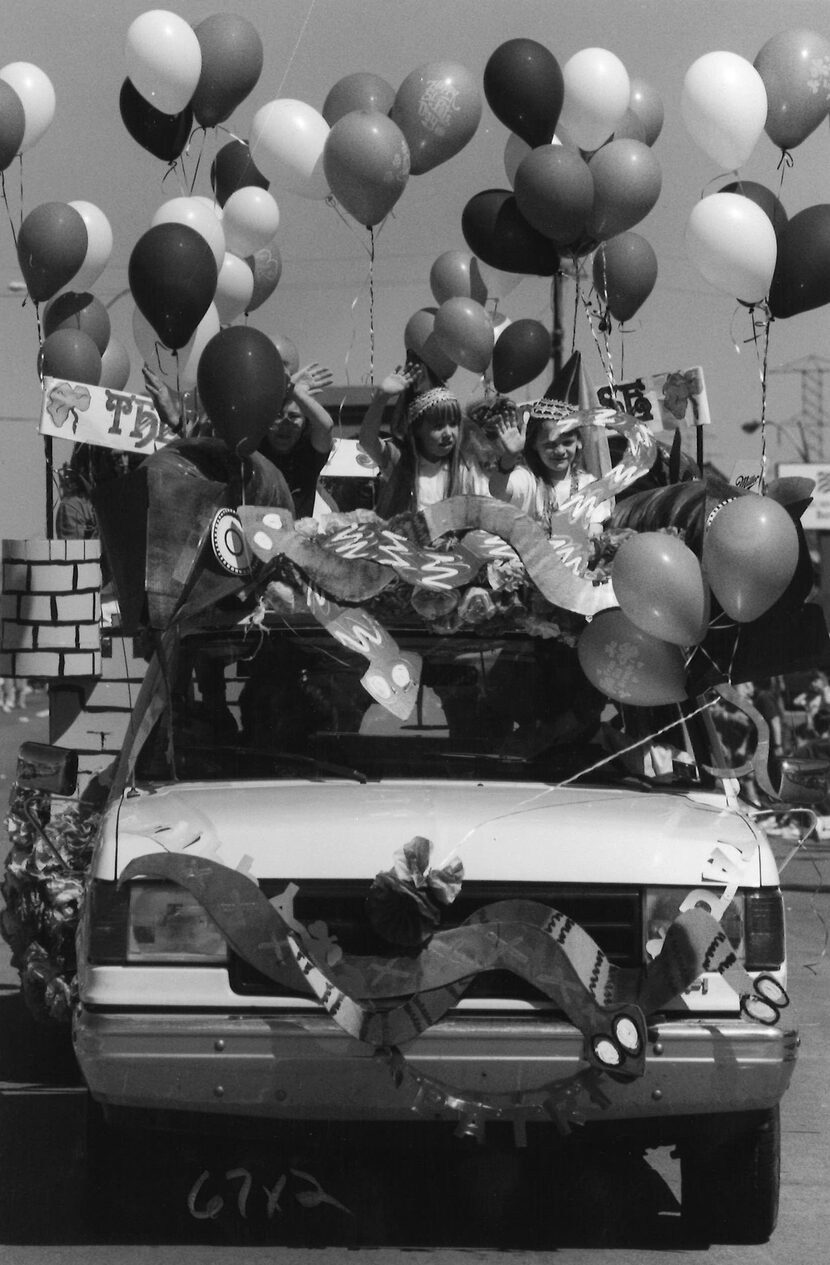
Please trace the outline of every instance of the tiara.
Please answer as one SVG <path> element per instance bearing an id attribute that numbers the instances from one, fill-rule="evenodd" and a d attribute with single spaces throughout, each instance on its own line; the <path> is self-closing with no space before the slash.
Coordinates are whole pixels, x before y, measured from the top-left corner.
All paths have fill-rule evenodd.
<path id="1" fill-rule="evenodd" d="M 410 404 L 407 413 L 407 420 L 411 426 L 426 410 L 441 404 L 452 405 L 460 409 L 457 397 L 444 386 L 437 386 L 417 395 Z"/>
<path id="2" fill-rule="evenodd" d="M 579 407 L 561 401 L 545 397 L 531 403 L 529 417 L 543 421 L 561 422 L 567 419 L 574 419 L 574 424 L 578 424 Z"/>

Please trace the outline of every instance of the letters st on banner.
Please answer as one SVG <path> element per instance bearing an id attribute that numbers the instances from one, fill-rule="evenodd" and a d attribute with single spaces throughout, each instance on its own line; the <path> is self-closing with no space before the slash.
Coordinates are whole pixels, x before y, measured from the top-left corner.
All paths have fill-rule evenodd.
<path id="1" fill-rule="evenodd" d="M 619 407 L 639 420 L 647 422 L 653 431 L 675 430 L 683 426 L 693 427 L 710 424 L 711 420 L 702 366 L 636 378 L 614 386 L 606 385 L 596 390 L 600 405 L 611 408 Z"/>
<path id="2" fill-rule="evenodd" d="M 149 397 L 130 392 L 72 382 L 64 379 L 44 377 L 39 434 L 71 442 L 85 443 L 142 455 L 147 455 L 165 446 L 177 437 L 175 432 L 161 420 Z"/>

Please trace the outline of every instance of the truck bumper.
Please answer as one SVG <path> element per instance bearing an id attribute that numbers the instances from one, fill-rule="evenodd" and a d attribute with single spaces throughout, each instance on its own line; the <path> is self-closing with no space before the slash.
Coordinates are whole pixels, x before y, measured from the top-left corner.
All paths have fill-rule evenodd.
<path id="1" fill-rule="evenodd" d="M 151 1112 L 181 1112 L 288 1120 L 399 1121 L 418 1117 L 429 1119 L 458 1118 L 447 1095 L 497 1104 L 523 1102 L 531 1115 L 546 1102 L 562 1101 L 562 1089 L 572 1080 L 576 1087 L 567 1101 L 569 1114 L 581 1121 L 630 1120 L 761 1109 L 776 1105 L 788 1087 L 799 1042 L 795 1029 L 765 1026 L 743 1019 L 685 1018 L 650 1025 L 644 1076 L 624 1082 L 602 1074 L 595 1079 L 596 1094 L 589 1091 L 582 1035 L 566 1021 L 515 1017 L 449 1019 L 433 1027 L 405 1049 L 403 1066 L 349 1037 L 326 1015 L 290 1013 L 104 1012 L 81 1007 L 72 1025 L 76 1054 L 93 1098 L 105 1106 Z"/>

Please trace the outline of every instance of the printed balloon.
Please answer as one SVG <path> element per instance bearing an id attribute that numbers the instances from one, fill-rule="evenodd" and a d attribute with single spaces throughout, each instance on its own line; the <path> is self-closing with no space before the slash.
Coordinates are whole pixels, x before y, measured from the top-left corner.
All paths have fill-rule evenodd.
<path id="1" fill-rule="evenodd" d="M 267 300 L 277 287 L 282 274 L 282 260 L 280 252 L 276 245 L 271 244 L 255 252 L 245 260 L 253 273 L 253 287 L 251 297 L 245 310 L 246 314 L 257 309 Z"/>
<path id="2" fill-rule="evenodd" d="M 597 613 L 580 635 L 577 650 L 580 664 L 589 681 L 610 699 L 634 706 L 656 706 L 681 701 L 686 698 L 684 654 L 680 646 L 653 636 L 634 625 L 621 609 L 614 608 Z"/>
<path id="3" fill-rule="evenodd" d="M 18 233 L 17 246 L 18 261 L 31 298 L 36 303 L 49 299 L 72 280 L 84 262 L 88 245 L 87 229 L 82 217 L 76 209 L 67 203 L 50 202 L 39 205 L 25 217 Z"/>
<path id="4" fill-rule="evenodd" d="M 197 378 L 199 396 L 215 429 L 230 450 L 239 455 L 248 455 L 256 450 L 270 424 L 279 414 L 285 395 L 286 377 L 282 359 L 273 342 L 263 332 L 247 326 L 232 326 L 220 331 L 207 344 L 201 356 Z"/>
<path id="5" fill-rule="evenodd" d="M 552 349 L 551 334 L 541 322 L 528 318 L 521 318 L 504 323 L 495 332 L 495 343 L 492 355 L 492 372 L 493 384 L 497 391 L 508 393 L 528 384 L 546 370 L 551 359 Z"/>
<path id="6" fill-rule="evenodd" d="M 230 196 L 240 188 L 252 186 L 267 190 L 270 182 L 257 168 L 251 158 L 249 147 L 244 141 L 233 139 L 225 144 L 219 151 L 211 167 L 211 183 L 218 205 L 223 207 Z"/>
<path id="7" fill-rule="evenodd" d="M 799 554 L 798 532 L 790 515 L 784 507 L 770 497 L 748 494 L 722 504 L 710 522 L 704 538 L 702 557 L 703 571 L 715 597 L 727 615 L 738 622 L 749 622 L 764 614 L 786 590 L 794 575 Z"/>
<path id="8" fill-rule="evenodd" d="M 126 130 L 135 141 L 155 157 L 171 163 L 180 156 L 189 138 L 193 124 L 193 113 L 189 105 L 177 114 L 164 113 L 148 102 L 127 78 L 123 82 L 119 98 L 120 114 Z"/>
<path id="9" fill-rule="evenodd" d="M 600 244 L 594 255 L 592 269 L 594 285 L 612 317 L 621 323 L 629 320 L 639 309 L 651 293 L 656 282 L 658 268 L 656 254 L 648 241 L 642 235 L 628 230 Z"/>
<path id="10" fill-rule="evenodd" d="M 716 51 L 705 55 L 696 60 L 686 73 L 681 94 L 681 111 L 687 130 L 703 151 L 724 170 L 737 170 L 749 158 L 764 128 L 767 115 L 767 96 L 763 81 L 754 66 L 745 59 L 732 52 Z"/>
<path id="11" fill-rule="evenodd" d="M 397 91 L 389 116 L 400 127 L 409 148 L 411 174 L 423 174 L 451 158 L 465 146 L 476 132 L 482 113 L 482 103 L 475 79 L 465 67 L 453 62 L 433 62 L 419 67 L 408 75 Z"/>
<path id="12" fill-rule="evenodd" d="M 263 45 L 258 32 L 248 20 L 238 15 L 227 13 L 217 13 L 206 18 L 195 26 L 194 31 L 201 53 L 201 70 L 191 104 L 194 116 L 203 127 L 214 127 L 228 119 L 234 110 L 250 93 L 258 82 L 263 66 Z"/>
<path id="13" fill-rule="evenodd" d="M 51 299 L 44 309 L 42 320 L 44 334 L 48 337 L 53 332 L 60 329 L 72 329 L 82 331 L 91 338 L 102 356 L 109 342 L 111 333 L 111 324 L 109 314 L 101 301 L 88 292 L 65 291 Z"/>
<path id="14" fill-rule="evenodd" d="M 806 208 L 792 216 L 778 239 L 778 249 L 772 284 L 769 291 L 769 304 L 772 315 L 777 318 L 787 317 L 820 307 L 830 301 L 830 204 L 820 204 Z"/>
<path id="15" fill-rule="evenodd" d="M 136 304 L 166 347 L 175 350 L 182 349 L 192 336 L 211 303 L 215 293 L 218 273 L 213 251 L 203 236 L 189 225 L 175 222 L 154 225 L 138 240 L 131 254 L 128 269 L 129 284 Z"/>
<path id="16" fill-rule="evenodd" d="M 803 142 L 827 116 L 830 93 L 830 41 L 823 36 L 808 30 L 797 28 L 780 32 L 765 43 L 755 59 L 754 66 L 764 84 L 767 100 L 765 130 L 770 139 L 783 150 L 790 150 Z"/>
<path id="17" fill-rule="evenodd" d="M 410 156 L 407 142 L 401 130 L 392 119 L 375 111 L 354 111 L 342 117 L 331 129 L 324 145 L 323 165 L 326 181 L 333 195 L 360 224 L 370 227 L 381 222 L 402 195 L 410 174 Z"/>
<path id="18" fill-rule="evenodd" d="M 694 553 L 677 537 L 665 532 L 639 532 L 622 543 L 613 560 L 612 579 L 615 594 L 623 612 L 633 624 L 656 638 L 682 646 L 696 645 L 703 638 L 709 621 L 709 598 L 699 562 Z"/>
<path id="19" fill-rule="evenodd" d="M 685 240 L 689 257 L 701 273 L 710 283 L 741 301 L 751 305 L 762 301 L 769 292 L 775 268 L 778 248 L 775 232 L 767 215 L 753 202 L 737 194 L 717 193 L 703 198 L 694 206 L 688 220 Z"/>
<path id="20" fill-rule="evenodd" d="M 356 110 L 376 110 L 388 115 L 395 101 L 395 90 L 388 82 L 378 75 L 370 72 L 355 72 L 340 79 L 330 90 L 325 99 L 322 110 L 323 117 L 330 127 L 346 114 Z"/>
<path id="21" fill-rule="evenodd" d="M 559 62 L 545 46 L 531 39 L 518 38 L 509 40 L 498 47 L 488 60 L 484 72 L 484 93 L 491 110 L 504 125 L 532 147 L 550 143 L 561 111 L 564 93 L 564 81 Z"/>
<path id="22" fill-rule="evenodd" d="M 559 269 L 560 255 L 553 242 L 531 226 L 519 211 L 514 194 L 509 190 L 489 189 L 475 195 L 468 201 L 462 213 L 462 233 L 467 244 L 474 255 L 484 263 L 502 271 L 545 276 L 553 276 Z"/>
<path id="23" fill-rule="evenodd" d="M 39 368 L 42 375 L 92 385 L 99 385 L 101 373 L 101 353 L 90 335 L 78 329 L 61 328 L 46 336 L 40 349 Z"/>

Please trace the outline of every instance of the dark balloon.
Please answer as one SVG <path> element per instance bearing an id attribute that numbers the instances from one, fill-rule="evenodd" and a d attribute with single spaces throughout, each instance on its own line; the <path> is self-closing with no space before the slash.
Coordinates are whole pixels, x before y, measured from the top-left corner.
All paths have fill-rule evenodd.
<path id="1" fill-rule="evenodd" d="M 769 294 L 769 308 L 774 317 L 785 318 L 822 306 L 830 300 L 830 205 L 820 204 L 806 208 L 791 218 L 779 238 L 777 259 Z"/>
<path id="2" fill-rule="evenodd" d="M 211 184 L 218 204 L 222 208 L 232 193 L 243 187 L 253 186 L 268 190 L 270 182 L 258 169 L 251 158 L 249 147 L 244 141 L 233 139 L 224 145 L 218 152 L 211 168 Z"/>
<path id="3" fill-rule="evenodd" d="M 215 429 L 232 452 L 242 455 L 253 453 L 263 438 L 269 425 L 279 415 L 285 395 L 286 375 L 283 361 L 273 342 L 263 332 L 247 326 L 229 326 L 209 341 L 202 352 L 197 371 L 198 394 Z"/>
<path id="4" fill-rule="evenodd" d="M 218 13 L 206 18 L 194 27 L 201 53 L 201 69 L 198 83 L 190 104 L 195 118 L 204 127 L 212 127 L 228 119 L 235 108 L 248 96 L 259 80 L 263 65 L 263 46 L 259 34 L 248 20 L 240 16 L 227 13 Z"/>
<path id="5" fill-rule="evenodd" d="M 130 288 L 137 307 L 158 335 L 163 345 L 172 350 L 180 350 L 192 337 L 214 298 L 218 274 L 213 252 L 204 237 L 190 226 L 169 221 L 150 228 L 137 242 L 130 256 L 128 271 Z"/>
<path id="6" fill-rule="evenodd" d="M 500 270 L 531 275 L 552 276 L 559 270 L 560 255 L 552 241 L 532 227 L 524 218 L 518 208 L 513 191 L 493 189 L 483 191 L 473 196 L 466 205 L 462 214 L 462 234 L 471 251 L 484 263 Z"/>
<path id="7" fill-rule="evenodd" d="M 781 202 L 775 194 L 765 186 L 753 181 L 739 180 L 725 186 L 719 191 L 734 193 L 747 197 L 762 209 L 771 221 L 778 239 L 788 223 L 788 217 Z"/>
<path id="8" fill-rule="evenodd" d="M 24 135 L 26 122 L 24 109 L 18 94 L 8 83 L 0 79 L 0 171 L 5 170 L 19 152 Z"/>
<path id="9" fill-rule="evenodd" d="M 531 150 L 519 164 L 515 175 L 514 190 L 518 209 L 532 227 L 561 246 L 579 239 L 586 231 L 594 203 L 594 183 L 588 164 L 579 153 L 558 145 L 545 145 Z"/>
<path id="10" fill-rule="evenodd" d="M 178 114 L 167 114 L 158 110 L 141 95 L 129 79 L 125 79 L 122 85 L 119 101 L 121 117 L 127 131 L 136 142 L 154 156 L 170 163 L 180 156 L 188 140 L 193 124 L 193 113 L 190 105 Z"/>
<path id="11" fill-rule="evenodd" d="M 111 326 L 109 313 L 100 300 L 89 293 L 66 291 L 54 297 L 45 307 L 42 320 L 44 335 L 48 337 L 56 330 L 64 328 L 79 330 L 90 336 L 102 356 L 110 340 Z"/>
<path id="12" fill-rule="evenodd" d="M 593 279 L 595 288 L 606 304 L 611 315 L 620 322 L 630 319 L 639 309 L 654 287 L 657 276 L 657 258 L 649 242 L 638 233 L 626 231 L 599 246 L 593 259 Z"/>
<path id="13" fill-rule="evenodd" d="M 60 328 L 46 337 L 40 350 L 39 366 L 43 375 L 91 385 L 98 385 L 101 377 L 102 363 L 101 353 L 92 338 L 79 329 Z"/>
<path id="14" fill-rule="evenodd" d="M 484 94 L 493 112 L 503 124 L 533 147 L 548 143 L 552 140 L 564 98 L 564 81 L 561 69 L 555 57 L 541 44 L 530 39 L 519 38 L 504 42 L 490 57 L 484 70 Z"/>
<path id="15" fill-rule="evenodd" d="M 530 383 L 546 369 L 552 354 L 552 341 L 550 332 L 538 320 L 523 318 L 511 322 L 496 340 L 492 356 L 492 366 L 493 384 L 497 391 L 507 393 Z"/>
<path id="16" fill-rule="evenodd" d="M 18 233 L 17 246 L 18 261 L 31 299 L 37 303 L 49 299 L 70 282 L 84 263 L 89 242 L 86 224 L 79 211 L 67 203 L 49 201 L 35 208 L 25 217 Z"/>

